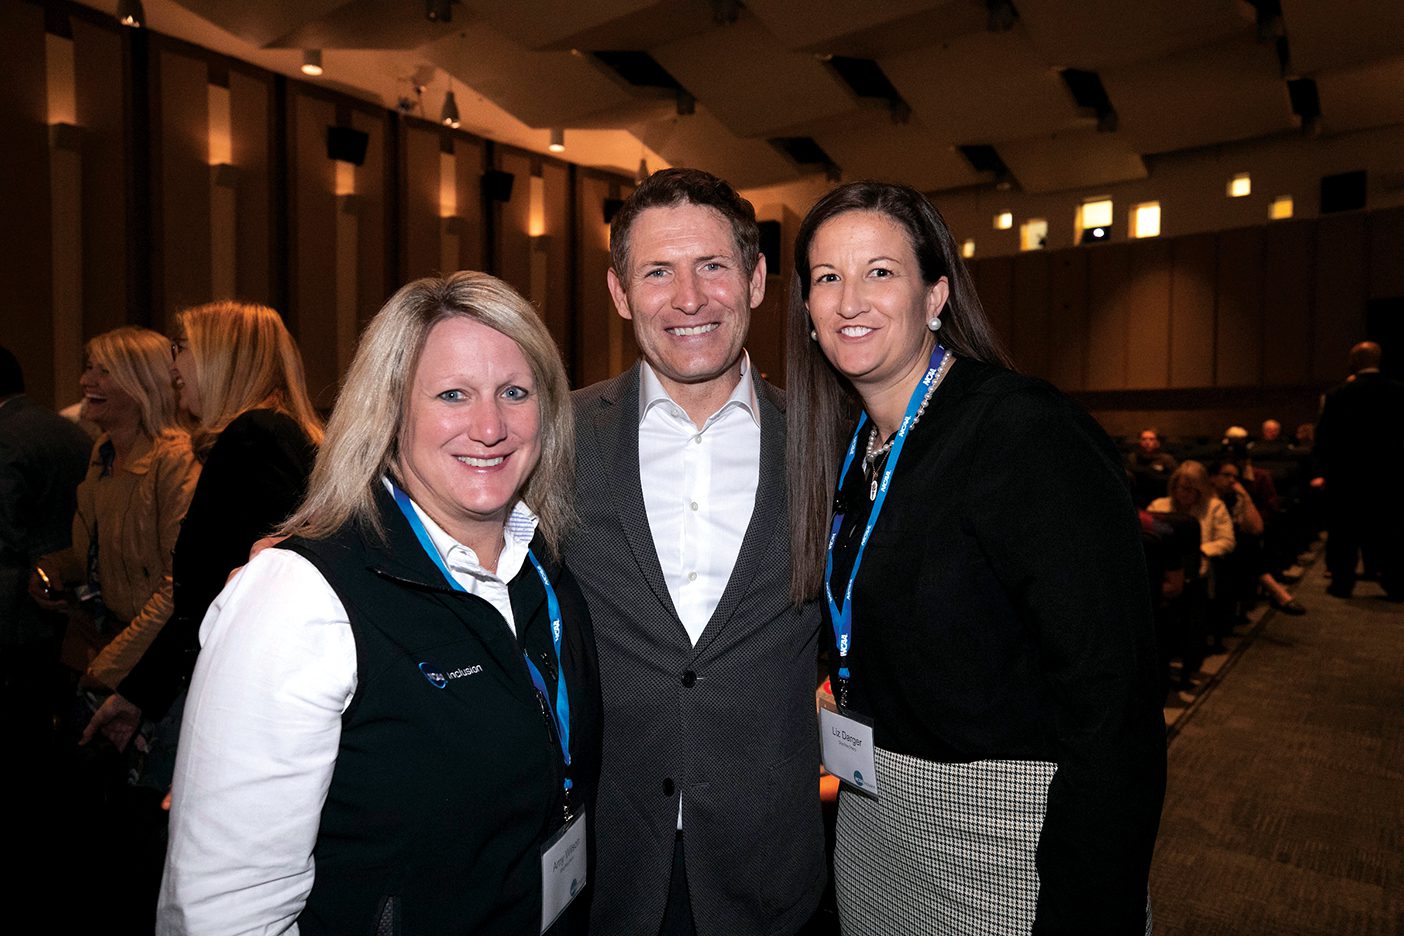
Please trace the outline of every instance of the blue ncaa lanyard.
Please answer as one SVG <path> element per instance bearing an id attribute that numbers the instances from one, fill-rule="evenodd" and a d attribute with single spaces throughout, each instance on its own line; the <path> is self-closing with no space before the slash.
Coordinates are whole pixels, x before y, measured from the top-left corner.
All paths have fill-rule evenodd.
<path id="1" fill-rule="evenodd" d="M 542 583 L 545 592 L 556 661 L 557 685 L 555 704 L 551 705 L 550 694 L 540 670 L 524 650 L 523 657 L 534 685 L 554 719 L 566 770 L 564 787 L 568 795 L 573 785 L 569 772 L 571 761 L 569 742 L 570 728 L 570 706 L 565 675 L 561 660 L 561 650 L 563 634 L 563 620 L 557 596 L 544 568 L 532 551 L 528 549 L 528 556 Z M 452 576 L 419 517 L 408 495 L 393 481 L 391 485 L 395 500 L 425 552 L 439 569 L 450 587 L 457 592 L 466 593 L 466 589 Z"/>
<path id="2" fill-rule="evenodd" d="M 939 343 L 933 350 L 926 373 L 914 389 L 890 451 L 865 529 L 858 547 L 841 604 L 834 600 L 832 586 L 834 545 L 845 515 L 836 509 L 826 554 L 825 593 L 839 655 L 838 676 L 844 682 L 850 678 L 848 663 L 852 637 L 852 617 L 851 596 L 867 544 L 876 525 L 910 427 L 942 365 L 947 353 Z M 859 440 L 868 418 L 865 411 L 860 417 L 846 454 L 837 484 L 839 495 L 854 460 Z"/>

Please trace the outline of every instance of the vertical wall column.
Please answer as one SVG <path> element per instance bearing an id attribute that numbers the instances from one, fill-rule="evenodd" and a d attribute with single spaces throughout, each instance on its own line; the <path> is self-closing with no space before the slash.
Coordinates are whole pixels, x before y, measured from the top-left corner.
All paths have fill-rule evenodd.
<path id="1" fill-rule="evenodd" d="M 82 272 L 83 266 L 82 131 L 76 125 L 76 108 L 73 41 L 69 39 L 46 33 L 45 44 L 49 118 L 51 235 L 52 251 L 52 320 L 53 376 L 56 401 L 75 398 L 81 363 L 75 350 L 83 344 L 82 312 L 83 306 Z"/>
<path id="2" fill-rule="evenodd" d="M 361 201 L 356 192 L 356 166 L 345 162 L 336 162 L 337 207 L 335 221 L 335 331 L 334 342 L 337 373 L 344 375 L 353 357 L 359 332 L 358 305 L 359 294 L 358 253 Z"/>

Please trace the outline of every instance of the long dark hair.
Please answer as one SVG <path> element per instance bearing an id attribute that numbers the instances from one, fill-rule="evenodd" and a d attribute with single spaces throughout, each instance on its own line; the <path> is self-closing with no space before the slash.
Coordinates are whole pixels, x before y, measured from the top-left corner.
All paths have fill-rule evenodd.
<path id="1" fill-rule="evenodd" d="M 810 249 L 815 233 L 828 220 L 851 211 L 877 212 L 899 225 L 908 235 L 926 284 L 935 284 L 943 275 L 949 282 L 949 295 L 943 314 L 940 341 L 957 356 L 1011 368 L 1013 363 L 989 323 L 955 241 L 940 213 L 922 194 L 906 186 L 875 182 L 852 182 L 830 191 L 809 210 L 796 237 L 794 273 L 787 314 L 787 457 L 792 560 L 791 595 L 796 604 L 814 599 L 820 594 L 830 512 L 842 451 L 862 404 L 850 384 L 835 371 L 810 335 L 812 327 L 808 312 Z"/>

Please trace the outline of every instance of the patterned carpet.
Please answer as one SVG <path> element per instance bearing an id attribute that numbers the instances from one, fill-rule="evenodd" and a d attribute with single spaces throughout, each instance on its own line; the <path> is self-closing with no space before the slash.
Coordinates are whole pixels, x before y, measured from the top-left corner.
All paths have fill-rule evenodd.
<path id="1" fill-rule="evenodd" d="M 1171 729 L 1169 786 L 1151 885 L 1157 936 L 1214 936 L 1220 934 L 1375 936 L 1404 933 L 1404 606 L 1385 602 L 1377 585 L 1362 581 L 1349 602 L 1328 597 L 1319 562 L 1293 590 L 1311 612 L 1302 618 L 1269 613 L 1224 656 L 1211 659 L 1206 683 L 1195 698 L 1183 697 L 1166 710 Z"/>

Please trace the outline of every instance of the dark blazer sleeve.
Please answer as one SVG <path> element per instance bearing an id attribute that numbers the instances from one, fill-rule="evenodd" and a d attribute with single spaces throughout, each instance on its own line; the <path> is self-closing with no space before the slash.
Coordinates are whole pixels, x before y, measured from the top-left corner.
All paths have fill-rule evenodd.
<path id="1" fill-rule="evenodd" d="M 244 414 L 229 424 L 211 449 L 176 544 L 174 561 L 175 603 L 171 619 L 117 690 L 149 717 L 161 717 L 189 679 L 198 649 L 198 632 L 206 610 L 224 586 L 231 571 L 247 562 L 250 547 L 294 511 L 303 494 L 316 452 L 299 427 L 289 418 L 265 409 Z"/>
<path id="2" fill-rule="evenodd" d="M 1153 626 L 1139 526 L 1113 446 L 1090 417 L 1050 388 L 1038 385 L 997 398 L 986 413 L 973 467 L 975 501 L 969 507 L 979 543 L 1038 646 L 1041 671 L 1050 703 L 1058 769 L 1048 791 L 1047 811 L 1036 857 L 1041 889 L 1033 933 L 1143 933 L 1149 868 L 1163 799 L 1166 767 L 1163 717 L 1155 690 Z"/>

